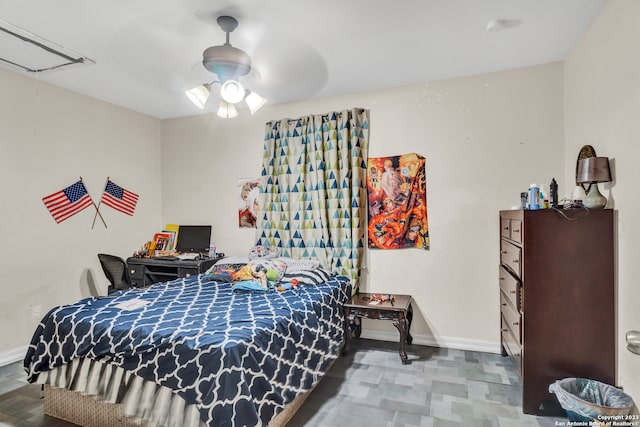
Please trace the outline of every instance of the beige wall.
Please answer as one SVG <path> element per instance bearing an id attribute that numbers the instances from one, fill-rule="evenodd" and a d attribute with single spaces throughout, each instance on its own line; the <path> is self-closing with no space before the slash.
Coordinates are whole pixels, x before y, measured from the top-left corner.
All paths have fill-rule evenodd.
<path id="1" fill-rule="evenodd" d="M 8 71 L 0 69 L 0 220 L 0 363 L 21 359 L 37 323 L 46 312 L 55 305 L 70 303 L 90 294 L 96 288 L 105 294 L 107 281 L 99 265 L 96 254 L 102 252 L 128 256 L 160 226 L 160 121 Z M 92 230 L 91 225 L 95 209 L 89 208 L 57 225 L 41 201 L 43 197 L 74 183 L 81 175 L 96 204 L 100 199 L 107 177 L 141 195 L 135 216 L 130 217 L 107 207 L 100 208 L 108 228 L 98 221 Z"/>
<path id="2" fill-rule="evenodd" d="M 601 192 L 608 197 L 613 207 L 618 211 L 617 232 L 617 339 L 618 381 L 636 400 L 640 399 L 640 357 L 626 350 L 625 333 L 631 329 L 640 330 L 640 287 L 638 279 L 640 272 L 638 260 L 640 256 L 640 223 L 637 219 L 640 208 L 640 198 L 634 195 L 635 187 L 640 181 L 640 172 L 633 160 L 640 152 L 640 57 L 637 53 L 637 43 L 640 38 L 640 2 L 625 0 L 609 0 L 590 29 L 566 60 L 565 71 L 565 179 L 573 179 L 576 158 L 581 147 L 586 144 L 593 145 L 598 156 L 610 157 L 614 182 L 600 185 Z"/>
<path id="3" fill-rule="evenodd" d="M 165 120 L 162 127 L 163 175 L 163 221 L 214 224 L 213 238 L 220 250 L 228 254 L 245 255 L 254 242 L 254 230 L 237 228 L 236 179 L 259 176 L 263 146 L 264 124 L 268 120 L 363 106 L 371 110 L 370 157 L 416 152 L 427 157 L 427 195 L 431 250 L 368 251 L 364 290 L 413 294 L 415 315 L 412 331 L 416 343 L 438 343 L 445 346 L 495 351 L 499 350 L 498 253 L 498 211 L 519 204 L 519 193 L 526 190 L 531 182 L 548 184 L 555 176 L 563 189 L 563 99 L 562 64 L 547 65 L 367 93 L 328 98 L 262 108 L 253 118 L 246 109 L 235 119 L 226 121 L 212 115 Z M 396 339 L 397 334 L 387 322 L 366 323 L 363 336 Z"/>

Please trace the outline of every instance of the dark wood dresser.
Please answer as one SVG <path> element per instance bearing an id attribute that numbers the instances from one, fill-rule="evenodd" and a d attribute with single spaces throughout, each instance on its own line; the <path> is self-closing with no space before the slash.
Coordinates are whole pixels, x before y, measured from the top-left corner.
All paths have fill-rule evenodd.
<path id="1" fill-rule="evenodd" d="M 521 376 L 523 392 L 523 412 L 529 414 L 543 414 L 547 408 L 553 407 L 554 398 L 548 391 L 549 385 L 558 379 L 570 377 L 584 377 L 615 385 L 615 335 L 613 211 L 609 209 L 590 210 L 576 209 L 559 211 L 547 209 L 534 211 L 516 210 L 500 212 L 500 262 L 499 271 L 501 318 L 501 342 L 503 355 L 509 355 Z"/>

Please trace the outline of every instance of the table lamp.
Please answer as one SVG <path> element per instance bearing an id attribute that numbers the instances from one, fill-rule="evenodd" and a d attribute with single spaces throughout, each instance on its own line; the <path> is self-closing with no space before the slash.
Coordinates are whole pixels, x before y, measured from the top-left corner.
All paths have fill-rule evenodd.
<path id="1" fill-rule="evenodd" d="M 578 183 L 591 184 L 583 201 L 584 206 L 591 209 L 595 209 L 604 208 L 607 203 L 607 199 L 599 192 L 598 183 L 611 181 L 611 175 L 609 167 L 609 159 L 606 157 L 590 157 L 579 160 L 577 178 Z"/>

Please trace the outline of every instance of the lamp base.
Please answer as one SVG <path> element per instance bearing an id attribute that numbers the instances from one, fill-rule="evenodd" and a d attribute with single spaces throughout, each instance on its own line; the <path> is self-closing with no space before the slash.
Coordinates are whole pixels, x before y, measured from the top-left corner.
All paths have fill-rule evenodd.
<path id="1" fill-rule="evenodd" d="M 600 209 L 605 207 L 607 203 L 607 199 L 599 191 L 597 183 L 593 183 L 590 190 L 586 196 L 583 200 L 583 204 L 586 208 L 593 209 Z"/>

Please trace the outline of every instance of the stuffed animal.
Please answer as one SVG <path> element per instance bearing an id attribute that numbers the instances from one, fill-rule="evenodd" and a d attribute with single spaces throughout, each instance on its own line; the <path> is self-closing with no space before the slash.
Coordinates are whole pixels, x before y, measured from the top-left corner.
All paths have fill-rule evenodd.
<path id="1" fill-rule="evenodd" d="M 247 264 L 234 273 L 233 272 L 232 278 L 234 282 L 239 281 L 251 280 L 253 279 L 253 275 L 251 266 Z"/>
<path id="2" fill-rule="evenodd" d="M 279 285 L 276 289 L 279 291 L 284 291 L 294 289 L 296 289 L 299 283 L 298 279 L 293 278 L 290 282 L 284 282 Z"/>
<path id="3" fill-rule="evenodd" d="M 248 264 L 233 274 L 233 282 L 246 281 L 250 280 L 258 282 L 262 288 L 267 289 L 268 287 L 268 271 L 265 266 L 260 265 L 252 264 Z M 276 275 L 277 278 L 277 272 Z"/>
<path id="4" fill-rule="evenodd" d="M 278 273 L 276 270 L 272 269 L 268 269 L 266 273 L 266 276 L 269 281 L 276 281 L 278 277 Z"/>
<path id="5" fill-rule="evenodd" d="M 254 280 L 258 281 L 263 288 L 267 289 L 268 287 L 267 269 L 263 266 L 259 265 L 252 265 L 251 268 L 251 272 L 253 276 Z"/>
<path id="6" fill-rule="evenodd" d="M 265 290 L 269 288 L 269 282 L 275 282 L 278 278 L 278 271 L 274 269 L 269 269 L 264 265 L 257 263 L 249 263 L 240 269 L 232 275 L 233 282 L 248 281 L 254 281 L 260 284 Z"/>

